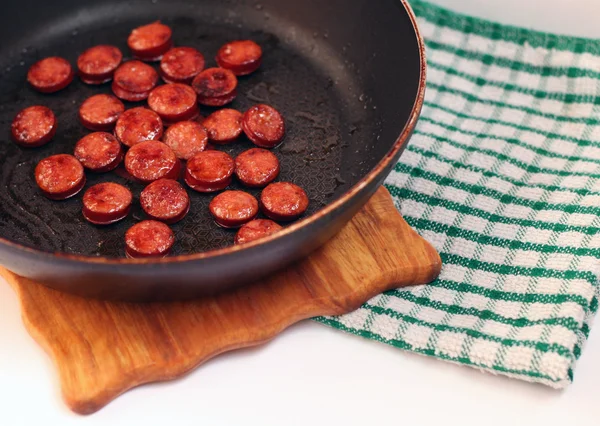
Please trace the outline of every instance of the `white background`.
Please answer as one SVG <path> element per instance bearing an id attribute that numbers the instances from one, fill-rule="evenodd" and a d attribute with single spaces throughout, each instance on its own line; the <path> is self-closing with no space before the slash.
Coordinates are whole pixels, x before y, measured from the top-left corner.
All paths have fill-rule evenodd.
<path id="1" fill-rule="evenodd" d="M 296 325 L 267 345 L 218 357 L 181 380 L 163 384 L 143 386 L 124 395 L 96 414 L 85 417 L 71 414 L 61 401 L 57 376 L 47 356 L 33 341 L 22 326 L 16 298 L 7 284 L 0 281 L 0 426 L 38 425 L 166 425 L 299 425 L 452 424 L 471 425 L 600 425 L 600 330 L 593 330 L 575 371 L 575 382 L 564 392 L 491 375 L 412 354 L 339 332 L 309 321 Z M 440 4 L 471 14 L 531 28 L 581 36 L 600 37 L 600 0 L 435 0 Z"/>

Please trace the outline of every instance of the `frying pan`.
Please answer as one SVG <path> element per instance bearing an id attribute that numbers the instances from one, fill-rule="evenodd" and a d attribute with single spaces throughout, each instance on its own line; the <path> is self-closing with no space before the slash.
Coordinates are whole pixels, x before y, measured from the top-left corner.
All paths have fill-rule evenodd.
<path id="1" fill-rule="evenodd" d="M 421 108 L 425 83 L 424 51 L 412 11 L 403 0 L 186 0 L 180 1 L 54 0 L 3 0 L 0 22 L 0 68 L 1 174 L 0 195 L 0 263 L 14 272 L 60 290 L 90 297 L 132 300 L 160 300 L 189 298 L 219 291 L 256 280 L 307 255 L 328 240 L 365 204 L 394 166 L 408 140 Z M 260 71 L 240 79 L 237 98 L 231 106 L 242 111 L 256 103 L 267 103 L 277 108 L 286 119 L 287 131 L 283 144 L 273 150 L 281 162 L 281 181 L 292 181 L 307 190 L 311 207 L 304 217 L 268 239 L 242 246 L 233 246 L 234 231 L 216 227 L 207 210 L 212 196 L 190 191 L 191 212 L 184 220 L 172 226 L 177 240 L 170 258 L 135 260 L 124 258 L 124 232 L 145 217 L 137 202 L 143 186 L 129 180 L 124 173 L 88 174 L 86 187 L 105 181 L 116 181 L 132 189 L 135 207 L 127 220 L 101 228 L 87 223 L 81 215 L 81 195 L 62 202 L 50 201 L 38 192 L 32 173 L 41 158 L 58 153 L 72 153 L 75 143 L 87 132 L 76 119 L 79 106 L 90 95 L 110 92 L 110 84 L 89 87 L 77 79 L 65 89 L 49 96 L 35 92 L 25 83 L 28 67 L 43 57 L 58 54 L 74 64 L 81 51 L 96 44 L 114 44 L 129 56 L 126 40 L 131 29 L 159 19 L 173 28 L 175 45 L 198 47 L 212 67 L 217 49 L 231 39 L 253 39 L 261 45 L 265 54 Z M 10 140 L 10 123 L 19 110 L 38 103 L 52 108 L 59 122 L 57 135 L 49 145 L 36 149 L 21 148 Z M 247 139 L 221 148 L 233 156 L 253 146 Z M 202 115 L 208 115 L 212 109 L 202 108 Z"/>

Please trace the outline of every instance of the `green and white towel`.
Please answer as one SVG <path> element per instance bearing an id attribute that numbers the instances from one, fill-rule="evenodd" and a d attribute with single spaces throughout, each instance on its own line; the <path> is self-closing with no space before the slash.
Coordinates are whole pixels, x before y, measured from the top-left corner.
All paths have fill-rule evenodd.
<path id="1" fill-rule="evenodd" d="M 600 41 L 558 36 L 505 26 L 457 14 L 421 1 L 412 1 L 426 45 L 428 61 L 428 84 L 422 115 L 411 141 L 386 183 L 405 219 L 440 251 L 444 265 L 439 279 L 429 285 L 391 291 L 374 298 L 357 311 L 341 317 L 317 319 L 325 324 L 404 349 L 488 371 L 561 388 L 573 381 L 573 371 L 598 306 L 598 274 L 600 260 Z"/>

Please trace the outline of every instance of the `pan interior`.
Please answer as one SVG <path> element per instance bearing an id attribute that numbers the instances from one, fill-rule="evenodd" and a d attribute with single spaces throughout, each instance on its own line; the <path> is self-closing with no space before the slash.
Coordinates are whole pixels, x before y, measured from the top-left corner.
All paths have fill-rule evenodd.
<path id="1" fill-rule="evenodd" d="M 214 1 L 169 2 L 165 1 L 123 2 L 61 0 L 56 2 L 28 0 L 3 2 L 0 56 L 0 67 L 3 77 L 0 87 L 0 237 L 44 251 L 115 257 L 123 256 L 123 235 L 128 228 L 145 216 L 139 205 L 139 194 L 144 186 L 128 180 L 125 173 L 87 174 L 86 188 L 99 182 L 112 181 L 126 185 L 134 193 L 134 206 L 129 218 L 113 225 L 98 228 L 85 221 L 81 213 L 81 195 L 59 202 L 48 200 L 39 193 L 33 177 L 34 166 L 43 158 L 58 153 L 72 153 L 75 143 L 88 132 L 78 121 L 78 108 L 87 97 L 99 93 L 110 93 L 110 84 L 91 86 L 83 84 L 78 78 L 66 89 L 51 95 L 40 94 L 29 88 L 25 80 L 28 67 L 43 57 L 54 55 L 65 57 L 74 65 L 79 54 L 88 47 L 98 44 L 116 44 L 129 57 L 126 40 L 131 28 L 159 19 L 172 27 L 175 45 L 197 47 L 205 56 L 208 66 L 215 66 L 214 56 L 221 44 L 233 39 L 253 39 L 261 45 L 265 54 L 260 71 L 239 80 L 238 97 L 230 107 L 243 111 L 254 103 L 267 103 L 277 108 L 286 120 L 287 132 L 283 144 L 273 150 L 282 163 L 279 180 L 295 182 L 306 190 L 311 201 L 308 214 L 312 214 L 344 193 L 378 163 L 389 150 L 404 126 L 412 108 L 418 84 L 418 50 L 408 17 L 400 3 L 394 0 L 368 1 L 268 1 L 264 2 Z M 184 220 L 172 226 L 176 234 L 175 254 L 189 254 L 232 245 L 234 232 L 217 227 L 207 211 L 212 196 L 190 191 L 191 211 Z M 23 149 L 10 140 L 10 122 L 21 109 L 36 104 L 47 105 L 57 114 L 58 132 L 53 141 L 41 148 Z M 242 139 L 220 149 L 234 156 L 254 145 Z M 204 117 L 213 110 L 201 107 Z M 234 181 L 232 189 L 244 189 Z M 128 108 L 142 104 L 126 103 Z M 257 197 L 260 191 L 248 190 Z"/>

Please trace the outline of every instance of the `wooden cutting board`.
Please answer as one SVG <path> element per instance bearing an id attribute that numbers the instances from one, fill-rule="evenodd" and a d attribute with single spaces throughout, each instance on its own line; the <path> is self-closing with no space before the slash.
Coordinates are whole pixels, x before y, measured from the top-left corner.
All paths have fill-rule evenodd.
<path id="1" fill-rule="evenodd" d="M 387 190 L 382 187 L 362 210 L 330 242 L 299 263 L 261 282 L 212 297 L 186 302 L 141 304 L 84 299 L 52 290 L 0 268 L 0 272 L 14 288 L 20 301 L 23 321 L 30 334 L 49 353 L 58 369 L 64 400 L 73 411 L 83 414 L 93 413 L 127 390 L 145 383 L 174 379 L 220 353 L 265 342 L 295 322 L 318 315 L 337 315 L 350 312 L 375 295 L 392 288 L 429 282 L 436 278 L 442 266 L 438 253 L 405 222 L 397 211 Z"/>

